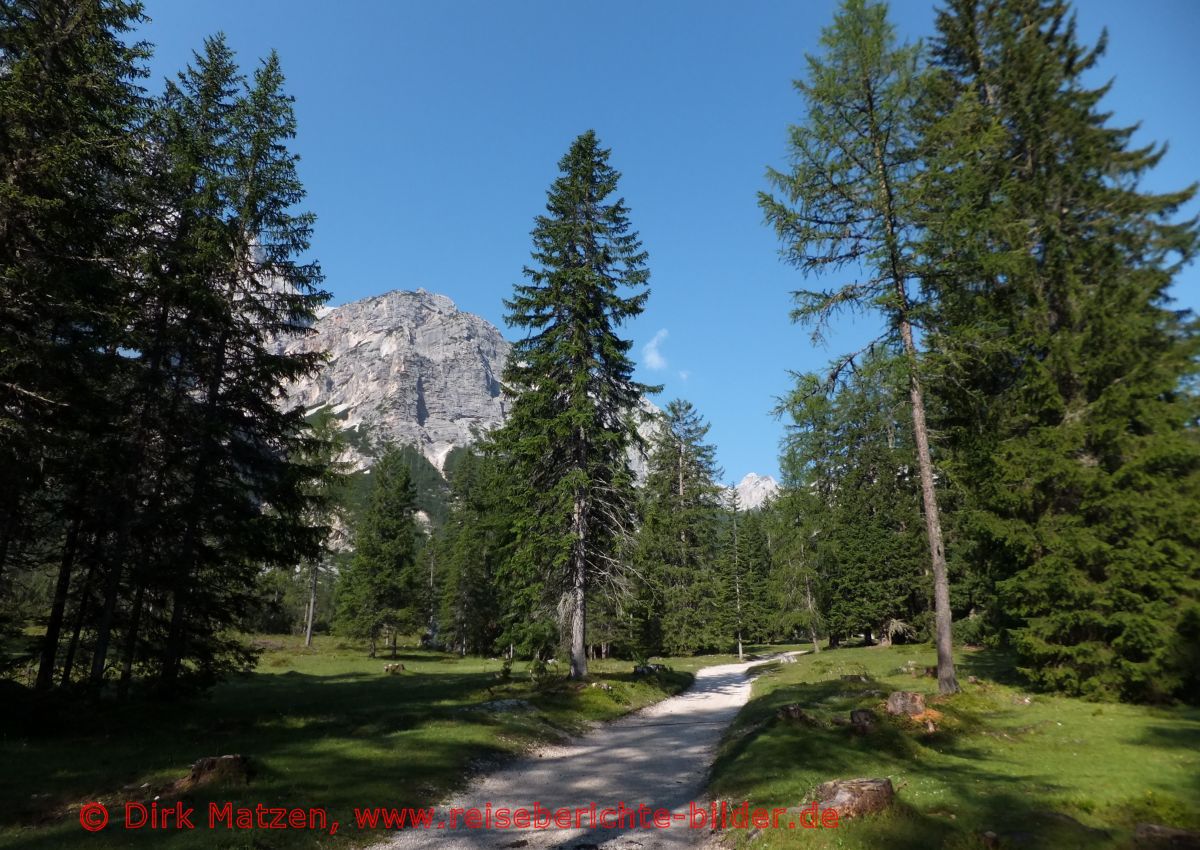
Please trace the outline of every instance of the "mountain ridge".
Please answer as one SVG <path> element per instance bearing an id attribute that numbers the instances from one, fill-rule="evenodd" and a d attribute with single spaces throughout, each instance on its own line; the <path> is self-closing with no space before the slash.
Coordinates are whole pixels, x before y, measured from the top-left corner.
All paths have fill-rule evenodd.
<path id="1" fill-rule="evenodd" d="M 297 380 L 288 387 L 285 404 L 303 407 L 309 415 L 328 409 L 347 437 L 347 461 L 360 471 L 371 467 L 382 442 L 413 446 L 443 475 L 447 456 L 454 448 L 468 445 L 504 421 L 509 406 L 499 381 L 512 346 L 495 326 L 478 315 L 459 309 L 450 297 L 420 288 L 413 290 L 396 289 L 320 310 L 309 334 L 280 341 L 280 348 L 289 352 L 327 351 L 329 360 L 317 374 Z M 778 488 L 773 479 L 749 473 L 736 487 L 743 510 L 758 508 Z M 645 477 L 646 457 L 631 451 L 630 463 L 639 480 Z M 650 442 L 656 425 L 651 419 L 638 428 L 643 438 Z M 656 414 L 659 408 L 643 399 L 643 410 Z"/>

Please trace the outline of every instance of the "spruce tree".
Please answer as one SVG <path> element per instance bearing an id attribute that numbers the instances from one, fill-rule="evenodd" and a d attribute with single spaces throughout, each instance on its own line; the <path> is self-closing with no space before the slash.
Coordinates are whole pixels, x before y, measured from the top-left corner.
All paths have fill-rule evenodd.
<path id="1" fill-rule="evenodd" d="M 1200 236 L 1196 221 L 1172 220 L 1194 189 L 1157 194 L 1142 190 L 1139 180 L 1160 161 L 1165 148 L 1133 145 L 1133 128 L 1111 126 L 1101 103 L 1109 86 L 1089 87 L 1084 80 L 1103 54 L 1104 44 L 1081 45 L 1068 3 L 953 0 L 938 14 L 934 83 L 925 121 L 925 282 L 937 308 L 929 319 L 936 349 L 941 428 L 951 449 L 947 470 L 964 496 L 962 533 L 994 594 L 988 611 L 995 626 L 1005 629 L 1027 675 L 1043 686 L 1091 696 L 1156 700 L 1194 689 L 1195 671 L 1181 668 L 1180 643 L 1200 594 L 1200 443 L 1194 380 L 1200 339 L 1194 317 L 1172 309 L 1167 289 L 1181 264 L 1195 257 Z"/>
<path id="2" fill-rule="evenodd" d="M 647 477 L 643 490 L 643 520 L 638 539 L 637 562 L 652 592 L 642 612 L 642 632 L 648 639 L 656 636 L 666 654 L 688 654 L 727 647 L 735 637 L 726 627 L 735 618 L 729 617 L 726 582 L 719 561 L 719 536 L 722 518 L 721 495 L 714 446 L 705 442 L 709 427 L 689 401 L 676 399 L 667 404 L 651 446 Z M 659 649 L 651 643 L 647 649 Z"/>
<path id="3" fill-rule="evenodd" d="M 549 598 L 558 600 L 560 626 L 569 631 L 571 677 L 586 676 L 586 613 L 588 591 L 619 582 L 624 569 L 615 556 L 618 541 L 628 530 L 632 498 L 626 448 L 638 438 L 632 420 L 646 387 L 634 381 L 629 342 L 616 333 L 624 322 L 640 314 L 648 295 L 646 257 L 622 199 L 613 197 L 620 177 L 592 130 L 579 136 L 559 163 L 561 173 L 548 192 L 546 214 L 537 216 L 532 234 L 534 264 L 524 269 L 525 281 L 506 302 L 508 324 L 528 333 L 514 344 L 502 379 L 513 400 L 508 422 L 494 434 L 494 451 L 523 489 L 519 499 L 523 513 L 516 528 L 522 546 L 513 562 L 530 580 L 535 569 Z"/>
<path id="4" fill-rule="evenodd" d="M 418 533 L 414 518 L 415 496 L 407 464 L 399 451 L 393 448 L 386 451 L 372 469 L 373 488 L 366 512 L 360 519 L 354 535 L 355 552 L 352 562 L 338 584 L 338 628 L 342 633 L 369 641 L 371 658 L 375 656 L 379 637 L 387 631 L 394 657 L 397 633 L 415 631 L 423 625 L 420 578 L 417 559 Z"/>
<path id="5" fill-rule="evenodd" d="M 914 334 L 914 316 L 920 306 L 913 291 L 918 272 L 912 241 L 917 223 L 913 188 L 918 164 L 913 111 L 921 96 L 917 47 L 897 46 L 884 4 L 858 0 L 846 0 L 822 38 L 823 56 L 808 56 L 808 78 L 795 83 L 807 106 L 807 123 L 790 129 L 791 171 L 769 170 L 768 177 L 782 197 L 761 193 L 760 204 L 785 246 L 784 257 L 806 273 L 819 273 L 849 266 L 862 271 L 859 279 L 831 290 L 796 292 L 795 320 L 815 324 L 817 337 L 830 318 L 843 311 L 878 311 L 886 322 L 883 338 L 901 347 L 906 365 L 917 463 L 934 588 L 939 691 L 950 694 L 958 690 L 951 648 L 951 613 L 948 577 L 917 338 Z M 855 358 L 851 354 L 834 371 L 848 366 Z"/>
<path id="6" fill-rule="evenodd" d="M 50 687 L 71 592 L 94 538 L 109 471 L 104 436 L 112 432 L 119 410 L 115 398 L 125 373 L 123 324 L 138 238 L 131 221 L 138 209 L 131 187 L 138 165 L 137 131 L 143 117 L 144 99 L 139 84 L 148 47 L 128 35 L 144 19 L 139 2 L 15 1 L 0 5 L 0 481 L 0 603 L 7 601 L 14 566 L 27 573 L 46 564 L 56 573 L 36 687 Z"/>
<path id="7" fill-rule="evenodd" d="M 912 467 L 911 429 L 904 390 L 907 378 L 903 355 L 877 351 L 831 388 L 817 375 L 800 376 L 796 388 L 785 402 L 785 409 L 792 421 L 782 462 L 787 488 L 802 491 L 805 512 L 786 558 L 796 567 L 812 569 L 803 588 L 804 607 L 808 607 L 812 596 L 811 577 L 819 579 L 820 621 L 830 635 L 840 638 L 859 633 L 877 635 L 911 627 L 916 614 L 927 609 L 929 585 L 923 571 L 919 489 Z M 786 587 L 794 610 L 799 606 L 801 588 L 794 582 Z M 811 616 L 797 618 L 797 622 L 811 621 Z"/>
<path id="8" fill-rule="evenodd" d="M 465 653 L 483 654 L 491 652 L 500 636 L 502 616 L 506 601 L 499 589 L 499 566 L 512 542 L 505 520 L 504 483 L 494 463 L 488 457 L 469 451 L 462 456 L 452 476 L 452 500 L 448 520 L 434 544 L 437 555 L 441 605 L 438 620 L 438 638 L 449 647 Z"/>
<path id="9" fill-rule="evenodd" d="M 802 636 L 811 640 L 815 654 L 821 651 L 819 637 L 827 633 L 822 613 L 829 608 L 817 570 L 818 563 L 816 540 L 823 519 L 821 499 L 805 474 L 796 480 L 788 476 L 786 463 L 780 495 L 772 502 L 765 518 L 769 537 L 770 570 L 767 577 L 767 597 L 770 603 L 764 627 L 772 637 L 785 641 L 797 640 Z"/>

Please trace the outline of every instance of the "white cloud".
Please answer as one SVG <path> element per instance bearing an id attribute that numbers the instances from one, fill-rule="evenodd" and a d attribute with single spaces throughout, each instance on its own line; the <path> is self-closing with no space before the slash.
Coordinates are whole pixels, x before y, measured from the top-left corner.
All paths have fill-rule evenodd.
<path id="1" fill-rule="evenodd" d="M 681 370 L 678 374 L 680 379 L 684 381 L 688 380 L 690 376 L 690 371 L 686 370 Z"/>
<path id="2" fill-rule="evenodd" d="M 659 350 L 659 346 L 668 336 L 668 330 L 664 328 L 657 331 L 651 340 L 642 349 L 645 364 L 649 369 L 656 370 L 661 370 L 666 368 L 668 364 L 666 359 Z"/>

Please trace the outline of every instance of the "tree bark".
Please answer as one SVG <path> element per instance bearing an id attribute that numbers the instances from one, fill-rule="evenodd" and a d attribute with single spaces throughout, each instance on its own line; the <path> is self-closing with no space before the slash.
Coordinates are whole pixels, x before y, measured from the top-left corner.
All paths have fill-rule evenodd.
<path id="1" fill-rule="evenodd" d="M 309 648 L 312 644 L 313 627 L 315 616 L 315 611 L 319 573 L 319 562 L 314 560 L 310 568 L 311 575 L 309 599 L 306 616 L 305 646 Z"/>
<path id="2" fill-rule="evenodd" d="M 582 497 L 576 496 L 573 521 L 576 539 L 572 559 L 571 615 L 571 650 L 570 679 L 581 679 L 587 676 L 587 659 L 585 642 L 586 590 L 586 535 L 584 527 L 584 506 Z"/>
<path id="3" fill-rule="evenodd" d="M 60 687 L 64 688 L 70 684 L 74 663 L 78 648 L 83 624 L 86 620 L 90 589 L 95 567 L 95 561 L 90 559 L 88 571 L 85 576 L 79 595 L 79 605 L 73 625 L 71 638 L 64 659 L 60 683 Z"/>
<path id="4" fill-rule="evenodd" d="M 947 569 L 929 445 L 922 389 L 915 365 L 915 347 L 909 322 L 905 318 L 900 324 L 902 339 L 910 361 L 910 392 L 914 433 L 916 443 L 923 504 L 934 584 L 935 630 L 939 692 L 943 694 L 951 694 L 959 691 L 952 653 L 951 618 Z"/>
<path id="5" fill-rule="evenodd" d="M 815 627 L 816 617 L 816 611 L 814 602 L 811 591 L 811 584 L 810 577 L 806 571 L 805 578 L 805 593 L 807 606 L 809 613 L 809 628 L 810 638 L 813 644 L 814 650 L 814 654 L 819 654 L 821 650 L 819 644 L 817 632 Z"/>

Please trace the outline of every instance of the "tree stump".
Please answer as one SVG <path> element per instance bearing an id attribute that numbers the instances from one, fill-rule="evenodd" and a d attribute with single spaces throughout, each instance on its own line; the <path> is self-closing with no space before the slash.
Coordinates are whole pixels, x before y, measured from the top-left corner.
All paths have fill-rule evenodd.
<path id="1" fill-rule="evenodd" d="M 877 779 L 862 778 L 858 779 L 835 780 L 820 785 L 813 794 L 821 809 L 836 809 L 839 818 L 855 817 L 881 811 L 889 807 L 894 801 L 895 792 L 890 779 Z"/>
<path id="2" fill-rule="evenodd" d="M 850 722 L 856 732 L 861 733 L 869 732 L 873 727 L 876 721 L 876 714 L 869 709 L 856 709 L 851 711 L 850 716 Z"/>
<path id="3" fill-rule="evenodd" d="M 896 691 L 888 696 L 886 709 L 888 714 L 897 716 L 902 715 L 910 717 L 924 713 L 926 709 L 924 695 L 914 692 Z"/>

